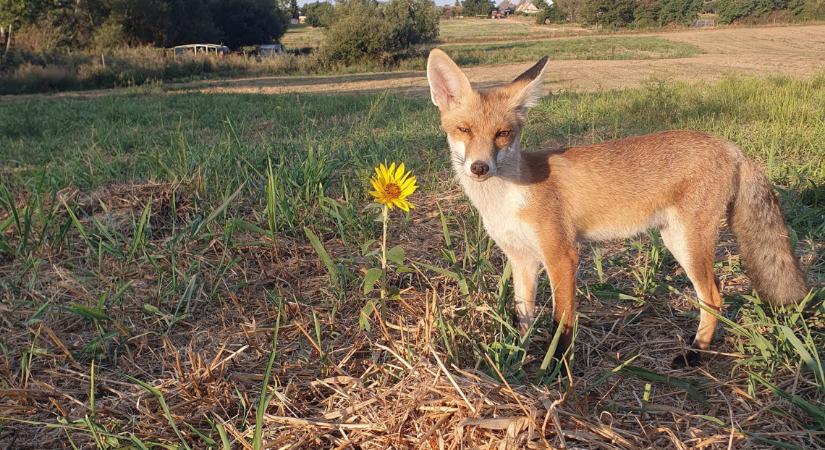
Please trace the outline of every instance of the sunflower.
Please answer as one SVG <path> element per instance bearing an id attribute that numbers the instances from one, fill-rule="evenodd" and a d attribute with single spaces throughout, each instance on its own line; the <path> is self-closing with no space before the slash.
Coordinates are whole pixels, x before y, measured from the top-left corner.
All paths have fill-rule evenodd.
<path id="1" fill-rule="evenodd" d="M 386 206 L 390 209 L 395 206 L 406 212 L 415 206 L 405 199 L 417 190 L 416 181 L 416 177 L 409 172 L 405 171 L 404 163 L 399 164 L 396 169 L 396 164 L 392 163 L 388 169 L 384 163 L 375 168 L 376 176 L 370 179 L 372 185 L 375 190 L 370 192 L 377 202 Z"/>

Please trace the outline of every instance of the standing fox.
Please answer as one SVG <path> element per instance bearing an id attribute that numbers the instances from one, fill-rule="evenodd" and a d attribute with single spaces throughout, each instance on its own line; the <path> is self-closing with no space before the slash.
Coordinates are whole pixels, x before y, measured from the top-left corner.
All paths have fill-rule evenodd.
<path id="1" fill-rule="evenodd" d="M 716 327 L 716 317 L 707 310 L 719 311 L 723 302 L 713 270 L 714 252 L 721 218 L 727 214 L 755 289 L 774 305 L 799 301 L 807 294 L 806 280 L 793 253 L 781 209 L 768 180 L 735 144 L 718 137 L 694 131 L 670 131 L 560 150 L 520 151 L 519 140 L 528 107 L 533 105 L 541 95 L 546 56 L 510 83 L 484 94 L 474 90 L 460 68 L 442 51 L 434 48 L 428 57 L 427 74 L 433 103 L 440 109 L 442 128 L 447 134 L 453 166 L 463 189 L 480 214 L 488 234 L 508 257 L 513 269 L 516 313 L 521 331 L 526 332 L 534 320 L 537 279 L 542 266 L 546 268 L 554 295 L 553 321 L 562 328 L 561 354 L 570 345 L 575 317 L 575 281 L 578 262 L 577 242 L 627 238 L 649 229 L 659 229 L 664 244 L 687 273 L 702 304 L 698 329 L 692 344 L 694 349 L 708 350 Z M 692 350 L 674 360 L 675 367 L 699 364 L 699 352 Z"/>

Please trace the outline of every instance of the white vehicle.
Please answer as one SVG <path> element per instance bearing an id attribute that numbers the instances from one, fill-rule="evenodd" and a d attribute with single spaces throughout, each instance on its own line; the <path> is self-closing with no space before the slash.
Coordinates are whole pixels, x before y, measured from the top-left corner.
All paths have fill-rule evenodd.
<path id="1" fill-rule="evenodd" d="M 275 56 L 280 54 L 284 52 L 284 47 L 280 44 L 266 44 L 256 46 L 255 55 L 262 58 L 267 57 Z"/>
<path id="2" fill-rule="evenodd" d="M 208 54 L 221 56 L 230 53 L 230 49 L 224 45 L 214 44 L 188 44 L 186 45 L 181 45 L 173 48 L 175 56 L 189 54 Z"/>

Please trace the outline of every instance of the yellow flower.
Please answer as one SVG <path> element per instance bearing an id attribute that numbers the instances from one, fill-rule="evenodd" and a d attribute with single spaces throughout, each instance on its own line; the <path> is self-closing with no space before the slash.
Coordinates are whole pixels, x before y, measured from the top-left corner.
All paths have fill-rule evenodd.
<path id="1" fill-rule="evenodd" d="M 405 199 L 417 189 L 416 183 L 416 179 L 411 173 L 405 171 L 405 167 L 403 163 L 399 164 L 397 168 L 395 163 L 392 163 L 388 169 L 384 163 L 375 168 L 376 176 L 370 179 L 372 185 L 375 190 L 370 192 L 377 202 L 389 207 L 390 209 L 395 206 L 406 212 L 415 206 Z"/>

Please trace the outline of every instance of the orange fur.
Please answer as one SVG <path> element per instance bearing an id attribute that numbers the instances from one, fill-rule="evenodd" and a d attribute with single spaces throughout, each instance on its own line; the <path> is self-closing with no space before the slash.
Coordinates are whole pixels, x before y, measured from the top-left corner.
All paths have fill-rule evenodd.
<path id="1" fill-rule="evenodd" d="M 570 343 L 575 314 L 575 281 L 579 241 L 627 238 L 649 229 L 659 229 L 666 246 L 684 268 L 704 306 L 700 314 L 700 324 L 693 343 L 696 348 L 708 349 L 716 327 L 716 318 L 710 311 L 721 309 L 722 299 L 713 270 L 713 258 L 720 220 L 728 214 L 758 292 L 777 304 L 801 299 L 807 293 L 806 281 L 792 252 L 785 223 L 770 184 L 735 144 L 718 137 L 694 131 L 670 131 L 606 142 L 596 145 L 522 152 L 518 144 L 527 109 L 541 94 L 541 81 L 546 62 L 545 57 L 510 84 L 489 92 L 475 92 L 462 72 L 449 57 L 437 48 L 430 53 L 428 69 L 432 98 L 441 113 L 441 123 L 450 144 L 454 169 L 465 191 L 483 219 L 485 228 L 513 264 L 517 314 L 522 331 L 527 330 L 534 319 L 535 282 L 540 266 L 546 268 L 554 292 L 554 319 L 563 329 L 564 343 Z"/>

